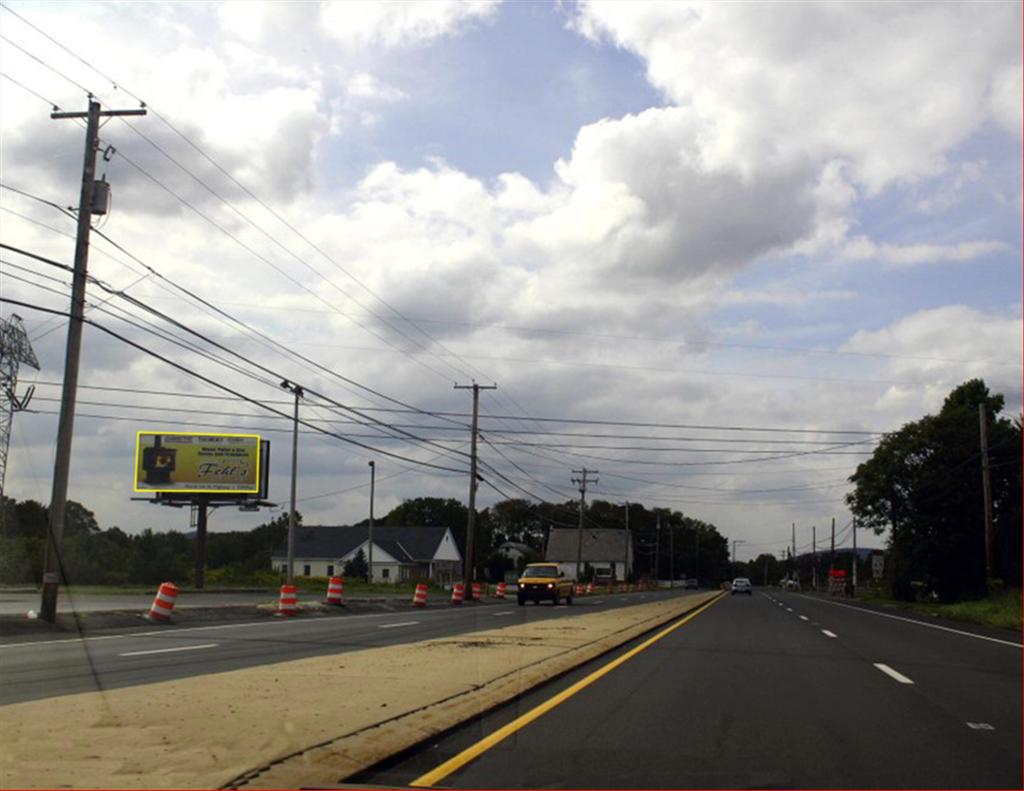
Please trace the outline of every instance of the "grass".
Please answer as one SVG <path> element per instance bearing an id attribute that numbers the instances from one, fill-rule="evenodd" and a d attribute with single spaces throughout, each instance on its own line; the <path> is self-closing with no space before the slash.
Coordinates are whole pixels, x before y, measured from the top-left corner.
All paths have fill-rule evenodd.
<path id="1" fill-rule="evenodd" d="M 991 595 L 983 599 L 946 604 L 923 602 L 912 602 L 898 601 L 878 596 L 858 596 L 858 600 L 883 606 L 911 611 L 949 619 L 1020 631 L 1022 630 L 1022 595 L 1020 589 L 1009 589 Z"/>

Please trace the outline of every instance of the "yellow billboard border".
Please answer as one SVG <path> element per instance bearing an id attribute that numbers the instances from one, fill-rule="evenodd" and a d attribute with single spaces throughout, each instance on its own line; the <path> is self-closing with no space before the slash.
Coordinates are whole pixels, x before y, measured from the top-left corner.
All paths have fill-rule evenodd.
<path id="1" fill-rule="evenodd" d="M 262 457 L 261 434 L 172 431 L 138 430 L 136 434 L 136 445 L 134 457 L 133 478 L 133 490 L 137 493 L 172 494 L 220 494 L 244 496 L 248 495 L 259 494 L 260 490 Z M 248 490 L 230 489 L 226 490 L 204 489 L 161 489 L 149 488 L 141 489 L 137 487 L 137 483 L 141 442 L 140 438 L 143 433 L 151 435 L 199 436 L 255 438 L 257 450 L 256 481 L 256 489 Z"/>

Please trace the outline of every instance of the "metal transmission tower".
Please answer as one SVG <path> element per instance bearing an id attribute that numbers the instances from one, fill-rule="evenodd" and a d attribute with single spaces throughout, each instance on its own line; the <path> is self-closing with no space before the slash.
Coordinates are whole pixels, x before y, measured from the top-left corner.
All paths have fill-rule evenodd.
<path id="1" fill-rule="evenodd" d="M 0 451 L 0 496 L 3 495 L 11 429 L 13 421 L 13 413 L 26 408 L 34 392 L 34 386 L 30 386 L 20 399 L 16 394 L 18 373 L 20 364 L 28 365 L 38 370 L 39 364 L 18 315 L 12 314 L 9 319 L 0 319 Z M 4 510 L 0 507 L 0 524 L 5 528 Z"/>

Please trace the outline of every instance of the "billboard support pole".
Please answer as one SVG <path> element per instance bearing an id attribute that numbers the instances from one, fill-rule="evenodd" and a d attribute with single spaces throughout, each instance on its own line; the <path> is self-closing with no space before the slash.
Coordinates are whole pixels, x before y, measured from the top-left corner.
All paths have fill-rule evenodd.
<path id="1" fill-rule="evenodd" d="M 195 585 L 196 590 L 204 590 L 205 582 L 205 573 L 207 562 L 207 523 L 209 498 L 205 495 L 196 495 L 192 502 L 197 506 L 196 537 Z"/>

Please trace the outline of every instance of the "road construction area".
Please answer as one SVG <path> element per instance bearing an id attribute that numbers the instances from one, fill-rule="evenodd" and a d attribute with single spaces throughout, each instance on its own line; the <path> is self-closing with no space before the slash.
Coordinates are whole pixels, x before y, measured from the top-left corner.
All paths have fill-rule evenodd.
<path id="1" fill-rule="evenodd" d="M 669 591 L 592 597 L 568 606 L 471 605 L 359 616 L 155 630 L 71 640 L 7 642 L 0 649 L 3 671 L 0 729 L 5 734 L 0 779 L 1 787 L 270 788 L 336 785 L 355 774 L 486 711 L 709 602 L 720 594 Z M 56 695 L 46 693 L 46 687 L 62 677 L 66 683 Z"/>

